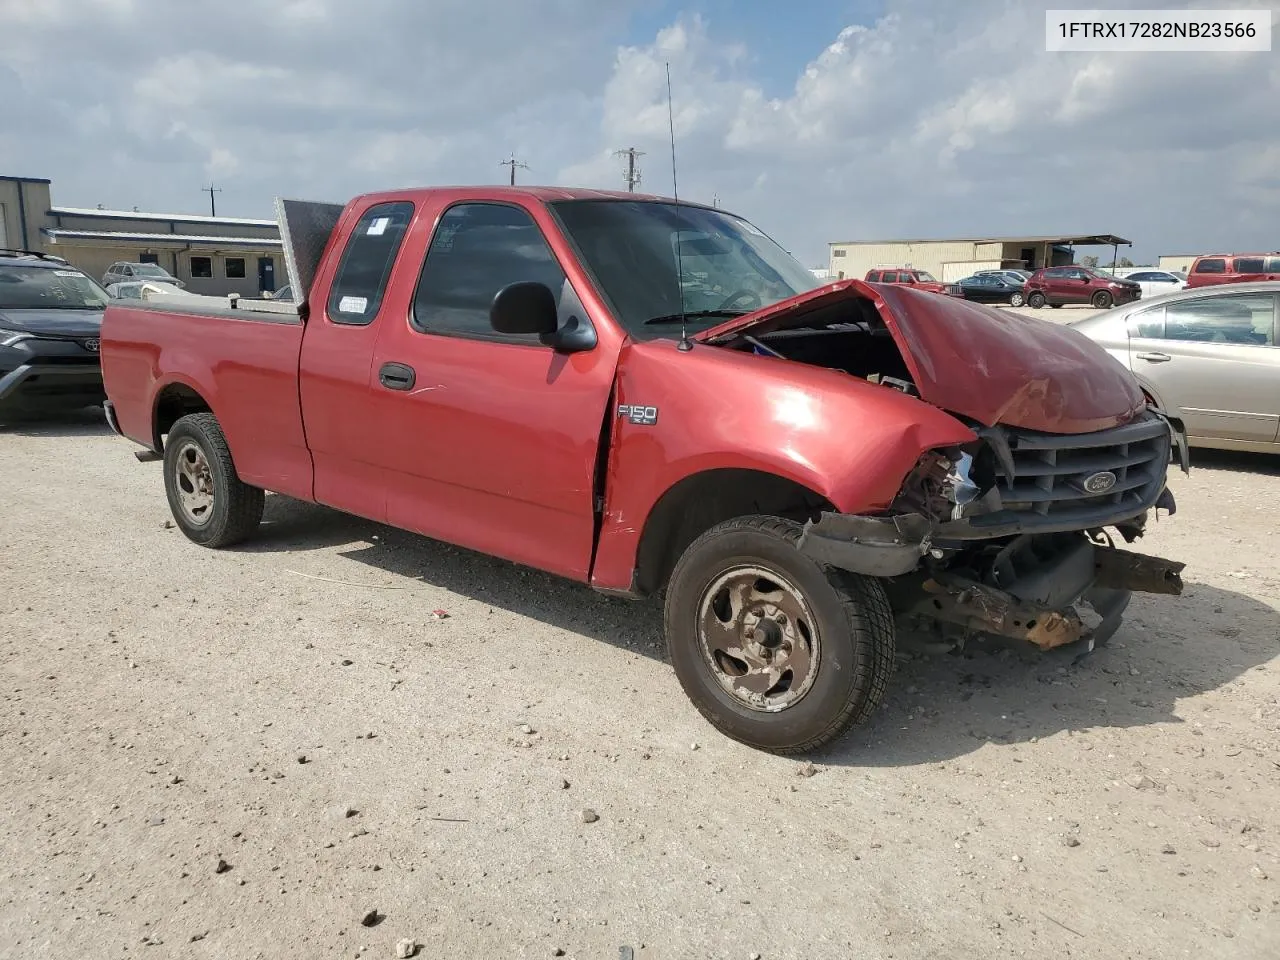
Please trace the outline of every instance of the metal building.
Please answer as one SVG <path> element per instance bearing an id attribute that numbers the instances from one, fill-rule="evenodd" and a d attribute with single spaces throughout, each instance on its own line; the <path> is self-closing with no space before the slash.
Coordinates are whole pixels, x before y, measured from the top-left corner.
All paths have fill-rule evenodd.
<path id="1" fill-rule="evenodd" d="M 19 248 L 55 254 L 99 281 L 111 263 L 119 261 L 156 263 L 182 281 L 192 293 L 218 295 L 233 293 L 254 297 L 284 285 L 284 264 L 278 228 L 274 220 L 52 206 L 49 180 L 0 176 L 0 248 Z"/>
<path id="2" fill-rule="evenodd" d="M 940 281 L 951 282 L 985 269 L 1016 268 L 1031 270 L 1046 266 L 1057 266 L 1075 262 L 1075 247 L 1104 245 L 1112 248 L 1113 261 L 1120 245 L 1130 246 L 1130 241 L 1111 234 L 1039 236 L 951 239 L 929 239 L 837 242 L 829 244 L 830 261 L 829 269 L 834 279 L 863 278 L 869 270 L 880 267 L 904 266 L 927 271 Z"/>

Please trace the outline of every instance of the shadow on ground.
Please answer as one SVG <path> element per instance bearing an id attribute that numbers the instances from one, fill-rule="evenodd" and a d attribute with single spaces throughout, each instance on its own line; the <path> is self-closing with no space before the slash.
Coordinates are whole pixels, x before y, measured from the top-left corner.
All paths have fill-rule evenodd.
<path id="1" fill-rule="evenodd" d="M 87 407 L 79 410 L 45 414 L 0 414 L 0 435 L 15 435 L 44 438 L 63 438 L 67 437 L 109 435 L 111 432 L 101 407 Z"/>
<path id="2" fill-rule="evenodd" d="M 1233 451 L 1225 451 L 1197 448 L 1190 452 L 1190 465 L 1193 471 L 1197 468 L 1267 476 L 1280 476 L 1280 457 L 1268 454 Z"/>
<path id="3" fill-rule="evenodd" d="M 935 762 L 965 755 L 987 742 L 1014 743 L 1092 727 L 1132 727 L 1182 721 L 1174 715 L 1178 700 L 1221 687 L 1280 654 L 1280 613 L 1248 596 L 1201 583 L 1190 583 L 1181 597 L 1137 595 L 1125 623 L 1109 644 L 1082 658 L 1078 649 L 1041 654 L 1031 649 L 994 643 L 972 645 L 961 654 L 925 655 L 915 637 L 902 637 L 899 665 L 882 710 L 868 723 L 816 758 L 826 763 L 855 766 L 897 766 Z M 661 634 L 661 600 L 630 601 L 604 597 L 584 586 L 494 558 L 284 497 L 270 497 L 261 536 L 239 548 L 248 551 L 292 551 L 351 544 L 338 555 L 387 573 L 428 583 L 485 604 L 524 616 L 660 660 L 666 660 Z M 331 576 L 358 581 L 362 575 L 336 567 Z"/>

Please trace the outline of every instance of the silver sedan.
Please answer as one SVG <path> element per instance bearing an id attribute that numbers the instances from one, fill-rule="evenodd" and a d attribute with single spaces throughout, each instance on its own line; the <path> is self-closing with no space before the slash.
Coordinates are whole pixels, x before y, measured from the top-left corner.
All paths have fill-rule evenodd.
<path id="1" fill-rule="evenodd" d="M 1280 353 L 1277 349 L 1277 316 L 1280 305 L 1280 282 L 1228 284 L 1190 289 L 1135 302 L 1070 324 L 1074 329 L 1093 339 L 1133 372 L 1151 402 L 1171 417 L 1182 419 L 1191 447 L 1280 452 Z"/>

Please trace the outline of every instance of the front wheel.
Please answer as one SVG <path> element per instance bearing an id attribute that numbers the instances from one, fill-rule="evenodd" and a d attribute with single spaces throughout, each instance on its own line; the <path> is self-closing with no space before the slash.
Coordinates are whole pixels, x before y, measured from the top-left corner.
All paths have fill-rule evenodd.
<path id="1" fill-rule="evenodd" d="M 1013 293 L 1010 297 L 1010 305 L 1013 307 L 1019 307 L 1023 306 L 1025 301 L 1023 295 L 1020 293 Z"/>
<path id="2" fill-rule="evenodd" d="M 1041 309 L 1046 303 L 1046 298 L 1041 292 L 1033 292 L 1027 299 L 1027 304 L 1034 309 Z"/>
<path id="3" fill-rule="evenodd" d="M 169 431 L 164 448 L 164 477 L 167 496 L 175 522 L 185 535 L 194 542 L 212 548 L 226 547 L 246 539 L 260 525 L 265 503 L 264 492 L 241 481 L 236 471 L 225 437 L 213 413 L 196 413 L 179 418 Z"/>
<path id="4" fill-rule="evenodd" d="M 1107 309 L 1111 307 L 1114 301 L 1112 294 L 1107 291 L 1097 291 L 1092 298 L 1092 307 L 1099 309 Z"/>
<path id="5" fill-rule="evenodd" d="M 831 742 L 853 726 L 866 720 L 883 699 L 894 665 L 895 640 L 892 613 L 883 588 L 877 580 L 836 571 L 812 561 L 797 550 L 802 528 L 795 522 L 775 517 L 749 516 L 720 523 L 697 539 L 679 559 L 666 592 L 665 631 L 673 666 L 685 692 L 705 718 L 725 735 L 756 748 L 784 754 L 808 752 Z"/>

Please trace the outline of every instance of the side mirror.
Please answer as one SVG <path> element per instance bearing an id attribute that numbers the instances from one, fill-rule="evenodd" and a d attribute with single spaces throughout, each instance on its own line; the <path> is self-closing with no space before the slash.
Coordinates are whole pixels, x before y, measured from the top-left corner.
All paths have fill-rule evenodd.
<path id="1" fill-rule="evenodd" d="M 563 353 L 571 353 L 593 349 L 598 341 L 595 329 L 574 296 L 570 305 L 570 313 L 562 327 L 559 323 L 556 295 L 542 282 L 524 281 L 511 284 L 501 289 L 495 296 L 490 308 L 490 323 L 495 332 L 509 334 L 537 334 L 541 343 Z"/>
<path id="2" fill-rule="evenodd" d="M 546 285 L 539 282 L 527 281 L 510 284 L 498 291 L 493 300 L 490 309 L 490 323 L 495 332 L 507 334 L 536 334 L 540 336 L 548 336 L 555 333 L 558 326 L 557 307 L 554 294 Z"/>

